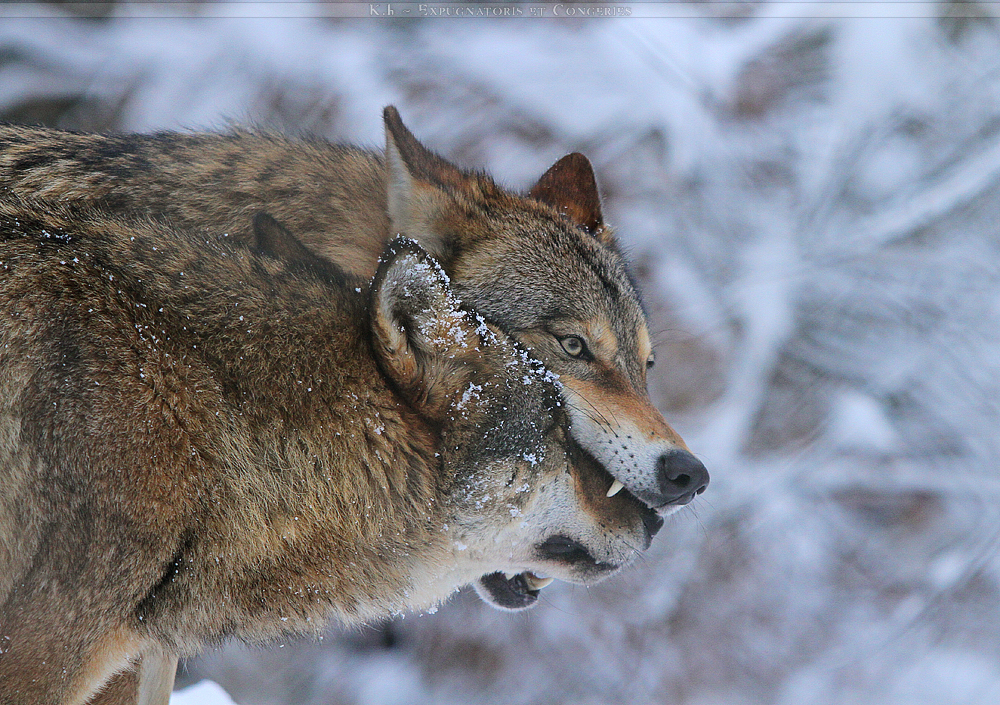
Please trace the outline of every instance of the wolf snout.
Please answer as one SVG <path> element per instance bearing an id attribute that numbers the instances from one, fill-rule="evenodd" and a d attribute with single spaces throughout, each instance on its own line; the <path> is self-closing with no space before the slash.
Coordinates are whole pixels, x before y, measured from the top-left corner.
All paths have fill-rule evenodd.
<path id="1" fill-rule="evenodd" d="M 660 456 L 657 461 L 657 481 L 660 495 L 654 498 L 653 505 L 659 507 L 670 505 L 678 506 L 687 504 L 706 489 L 710 479 L 709 474 L 703 463 L 686 450 L 672 450 Z"/>

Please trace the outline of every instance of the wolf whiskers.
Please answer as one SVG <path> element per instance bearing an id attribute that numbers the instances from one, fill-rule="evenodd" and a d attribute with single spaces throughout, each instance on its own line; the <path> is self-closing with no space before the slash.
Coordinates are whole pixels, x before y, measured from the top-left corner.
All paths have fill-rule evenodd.
<path id="1" fill-rule="evenodd" d="M 567 405 L 572 409 L 587 417 L 598 425 L 603 427 L 617 438 L 618 434 L 614 429 L 615 427 L 599 409 L 590 401 L 583 397 L 577 397 L 587 403 L 591 410 L 587 410 L 580 407 L 571 402 L 567 401 Z"/>

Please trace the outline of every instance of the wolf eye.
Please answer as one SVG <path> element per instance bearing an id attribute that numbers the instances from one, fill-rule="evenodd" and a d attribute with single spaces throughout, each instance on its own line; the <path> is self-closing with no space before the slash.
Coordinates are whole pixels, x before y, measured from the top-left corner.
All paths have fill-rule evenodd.
<path id="1" fill-rule="evenodd" d="M 647 370 L 653 368 L 655 364 L 655 355 L 651 352 L 648 358 L 647 357 L 646 366 Z"/>
<path id="2" fill-rule="evenodd" d="M 587 348 L 583 340 L 577 336 L 565 336 L 558 339 L 565 352 L 572 357 L 577 358 L 581 357 L 587 352 Z"/>

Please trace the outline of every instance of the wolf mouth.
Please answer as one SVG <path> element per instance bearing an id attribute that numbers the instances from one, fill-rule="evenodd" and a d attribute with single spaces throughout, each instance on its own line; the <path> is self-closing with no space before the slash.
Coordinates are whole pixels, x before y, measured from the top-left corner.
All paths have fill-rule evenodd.
<path id="1" fill-rule="evenodd" d="M 665 521 L 659 514 L 617 482 L 584 448 L 571 441 L 569 449 L 579 467 L 585 470 L 583 480 L 593 503 L 626 518 L 634 531 L 642 531 L 642 538 L 629 547 L 631 552 L 623 552 L 622 558 L 628 559 L 625 554 L 647 549 Z M 602 561 L 595 556 L 595 548 L 586 544 L 592 539 L 584 538 L 578 539 L 566 533 L 555 533 L 534 545 L 529 564 L 543 565 L 543 570 L 551 569 L 562 579 L 572 583 L 589 585 L 597 582 L 618 570 L 622 564 L 616 559 L 606 555 Z M 517 611 L 533 607 L 538 601 L 540 591 L 552 582 L 553 578 L 539 575 L 523 568 L 523 564 L 517 567 L 511 566 L 506 570 L 488 573 L 475 580 L 473 585 L 480 598 L 492 606 L 507 611 Z M 601 525 L 605 533 L 615 534 L 609 527 Z M 641 530 L 635 523 L 637 518 L 641 523 Z"/>
<path id="2" fill-rule="evenodd" d="M 476 583 L 476 589 L 483 600 L 498 608 L 511 611 L 516 611 L 526 609 L 534 605 L 538 600 L 541 589 L 552 582 L 552 578 L 540 577 L 530 571 L 526 571 L 509 577 L 502 572 L 494 572 L 481 577 Z"/>
<path id="3" fill-rule="evenodd" d="M 540 576 L 530 571 L 515 573 L 495 572 L 483 576 L 476 581 L 475 586 L 477 592 L 484 601 L 503 610 L 516 611 L 529 608 L 538 602 L 540 590 L 553 582 L 553 578 Z M 583 582 L 593 582 L 617 570 L 619 566 L 597 561 L 582 544 L 566 536 L 558 535 L 550 537 L 536 548 L 538 558 L 566 567 L 582 569 L 590 577 Z"/>

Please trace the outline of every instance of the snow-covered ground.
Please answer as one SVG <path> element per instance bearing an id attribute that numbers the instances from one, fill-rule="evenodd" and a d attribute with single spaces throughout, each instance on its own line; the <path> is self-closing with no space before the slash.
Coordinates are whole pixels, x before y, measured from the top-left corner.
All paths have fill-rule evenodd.
<path id="1" fill-rule="evenodd" d="M 170 700 L 170 705 L 233 705 L 233 701 L 222 687 L 210 680 L 204 680 L 180 690 L 175 690 Z"/>
<path id="2" fill-rule="evenodd" d="M 185 17 L 199 7 L 182 3 L 172 18 L 129 18 L 130 5 L 118 5 L 111 20 L 74 20 L 56 6 L 0 6 L 0 118 L 88 129 L 215 128 L 235 119 L 378 145 L 381 106 L 394 102 L 419 138 L 461 164 L 484 167 L 512 186 L 526 188 L 555 158 L 576 149 L 594 161 L 609 215 L 634 258 L 659 339 L 653 393 L 661 408 L 712 472 L 712 487 L 693 507 L 671 518 L 640 565 L 592 589 L 551 586 L 540 607 L 523 616 L 496 613 L 464 593 L 433 614 L 413 615 L 357 632 L 332 631 L 319 643 L 293 641 L 269 649 L 232 645 L 181 665 L 179 687 L 211 678 L 239 704 L 570 703 L 975 705 L 1000 702 L 1000 611 L 998 541 L 1000 529 L 1000 34 L 992 17 L 961 19 L 969 5 L 940 3 L 920 18 L 862 19 L 790 14 L 767 2 L 739 4 L 741 17 L 709 17 L 716 5 L 691 5 L 688 18 L 601 20 L 366 20 L 274 19 Z M 209 685 L 174 696 L 183 705 L 225 702 Z"/>

